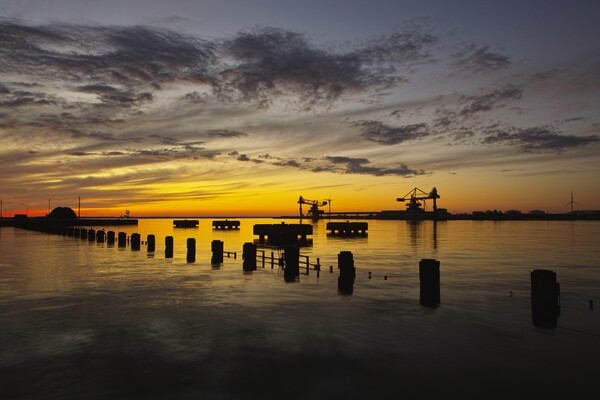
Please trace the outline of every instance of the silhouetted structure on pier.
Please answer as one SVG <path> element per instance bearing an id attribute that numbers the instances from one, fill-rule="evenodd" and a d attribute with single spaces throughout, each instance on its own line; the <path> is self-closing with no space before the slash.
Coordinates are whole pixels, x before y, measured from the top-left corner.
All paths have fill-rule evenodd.
<path id="1" fill-rule="evenodd" d="M 259 236 L 258 243 L 262 245 L 265 245 L 281 247 L 293 245 L 308 245 L 311 241 L 306 237 L 313 234 L 313 225 L 299 224 L 288 224 L 282 223 L 280 224 L 256 224 L 253 228 L 253 234 Z"/>

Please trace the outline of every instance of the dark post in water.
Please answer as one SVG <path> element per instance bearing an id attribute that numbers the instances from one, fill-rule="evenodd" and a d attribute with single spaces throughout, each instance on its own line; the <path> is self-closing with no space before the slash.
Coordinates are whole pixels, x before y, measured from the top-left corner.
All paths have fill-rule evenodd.
<path id="1" fill-rule="evenodd" d="M 87 230 L 85 228 L 81 228 L 80 231 L 80 239 L 85 240 L 83 239 L 87 239 Z"/>
<path id="2" fill-rule="evenodd" d="M 165 239 L 165 258 L 173 258 L 173 242 L 174 244 L 173 236 L 166 236 Z"/>
<path id="3" fill-rule="evenodd" d="M 440 303 L 440 262 L 434 259 L 422 259 L 419 263 L 420 294 L 420 304 L 427 307 L 436 308 Z"/>
<path id="4" fill-rule="evenodd" d="M 88 235 L 87 240 L 91 242 L 96 240 L 96 234 L 94 229 L 91 229 L 87 231 Z"/>
<path id="5" fill-rule="evenodd" d="M 191 263 L 195 261 L 196 253 L 196 242 L 195 238 L 188 238 L 187 241 L 187 263 Z"/>
<path id="6" fill-rule="evenodd" d="M 140 234 L 138 233 L 132 233 L 131 236 L 131 250 L 136 251 L 140 250 L 141 238 Z"/>
<path id="7" fill-rule="evenodd" d="M 343 251 L 338 254 L 338 267 L 340 271 L 340 274 L 338 278 L 338 293 L 346 295 L 351 295 L 353 292 L 353 287 L 355 279 L 356 274 L 356 270 L 354 265 L 353 254 L 349 251 Z"/>
<path id="8" fill-rule="evenodd" d="M 223 251 L 224 245 L 223 241 L 217 240 L 213 240 L 211 243 L 211 249 L 212 253 L 211 264 L 213 265 L 217 265 L 223 263 Z"/>
<path id="9" fill-rule="evenodd" d="M 155 250 L 155 235 L 151 234 L 150 233 L 147 237 L 147 252 L 154 252 Z"/>
<path id="10" fill-rule="evenodd" d="M 287 246 L 284 250 L 284 280 L 287 282 L 294 282 L 299 276 L 299 247 L 295 246 Z"/>
<path id="11" fill-rule="evenodd" d="M 107 234 L 107 244 L 110 245 L 114 245 L 115 239 L 115 232 L 113 231 L 108 231 Z"/>
<path id="12" fill-rule="evenodd" d="M 118 247 L 126 247 L 127 241 L 126 233 L 124 232 L 119 232 L 118 235 Z"/>
<path id="13" fill-rule="evenodd" d="M 97 243 L 104 243 L 105 241 L 105 231 L 103 230 L 98 230 L 96 233 L 96 239 Z"/>
<path id="14" fill-rule="evenodd" d="M 556 273 L 550 270 L 536 269 L 531 272 L 531 295 L 532 317 L 534 325 L 541 328 L 555 328 L 557 324 L 557 319 L 560 312 L 560 286 L 558 282 Z"/>
<path id="15" fill-rule="evenodd" d="M 246 271 L 252 271 L 256 270 L 256 244 L 249 242 L 243 243 L 243 269 Z"/>

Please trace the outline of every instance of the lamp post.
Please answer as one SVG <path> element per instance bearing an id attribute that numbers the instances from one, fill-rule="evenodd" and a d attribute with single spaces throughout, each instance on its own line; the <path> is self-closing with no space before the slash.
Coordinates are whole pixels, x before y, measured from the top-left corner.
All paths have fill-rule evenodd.
<path id="1" fill-rule="evenodd" d="M 26 203 L 21 203 L 21 205 L 25 205 L 26 207 L 26 216 L 28 216 L 28 204 Z"/>

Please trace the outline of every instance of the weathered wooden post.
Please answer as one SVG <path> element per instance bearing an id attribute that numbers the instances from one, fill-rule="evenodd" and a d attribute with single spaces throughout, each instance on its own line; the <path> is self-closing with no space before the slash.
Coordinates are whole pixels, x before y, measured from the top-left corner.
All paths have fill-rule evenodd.
<path id="1" fill-rule="evenodd" d="M 154 252 L 155 250 L 155 236 L 154 234 L 150 234 L 148 235 L 147 236 L 147 252 Z"/>
<path id="2" fill-rule="evenodd" d="M 351 295 L 353 292 L 353 288 L 356 272 L 354 265 L 353 254 L 349 251 L 343 251 L 338 254 L 338 267 L 340 271 L 340 274 L 338 278 L 338 293 L 346 295 Z"/>
<path id="3" fill-rule="evenodd" d="M 246 271 L 252 271 L 256 270 L 256 244 L 249 242 L 243 243 L 243 269 Z"/>
<path id="4" fill-rule="evenodd" d="M 90 241 L 91 242 L 96 240 L 96 233 L 94 229 L 89 229 L 87 233 L 88 233 L 88 241 Z"/>
<path id="5" fill-rule="evenodd" d="M 173 236 L 166 236 L 165 239 L 165 258 L 173 258 L 173 242 L 174 244 Z"/>
<path id="6" fill-rule="evenodd" d="M 115 232 L 113 231 L 108 231 L 107 234 L 107 244 L 110 245 L 114 245 L 115 239 Z"/>
<path id="7" fill-rule="evenodd" d="M 105 231 L 103 230 L 98 230 L 96 233 L 96 239 L 97 243 L 104 243 L 105 241 Z"/>
<path id="8" fill-rule="evenodd" d="M 440 303 L 440 262 L 434 259 L 422 259 L 419 263 L 420 293 L 420 304 L 427 307 L 436 308 Z"/>
<path id="9" fill-rule="evenodd" d="M 560 312 L 560 286 L 557 282 L 557 277 L 556 273 L 550 270 L 541 269 L 537 269 L 532 271 L 530 275 L 531 279 L 531 295 L 532 317 L 534 325 L 541 328 L 555 328 L 557 324 L 557 319 Z"/>
<path id="10" fill-rule="evenodd" d="M 187 263 L 191 263 L 195 262 L 196 254 L 196 242 L 195 238 L 188 238 L 187 241 Z"/>
<path id="11" fill-rule="evenodd" d="M 299 247 L 295 246 L 286 246 L 284 250 L 284 280 L 287 282 L 294 282 L 299 276 Z"/>
<path id="12" fill-rule="evenodd" d="M 118 247 L 126 247 L 127 243 L 127 237 L 125 232 L 119 232 L 118 235 Z"/>
<path id="13" fill-rule="evenodd" d="M 140 244 L 141 238 L 140 234 L 138 233 L 132 233 L 131 236 L 131 250 L 135 251 L 139 251 L 141 246 Z"/>
<path id="14" fill-rule="evenodd" d="M 213 240 L 211 243 L 211 249 L 212 253 L 211 264 L 214 265 L 219 265 L 219 264 L 223 263 L 223 251 L 224 245 L 223 241 L 217 240 Z"/>
<path id="15" fill-rule="evenodd" d="M 86 228 L 81 228 L 80 231 L 80 239 L 84 240 L 87 239 L 87 232 Z"/>

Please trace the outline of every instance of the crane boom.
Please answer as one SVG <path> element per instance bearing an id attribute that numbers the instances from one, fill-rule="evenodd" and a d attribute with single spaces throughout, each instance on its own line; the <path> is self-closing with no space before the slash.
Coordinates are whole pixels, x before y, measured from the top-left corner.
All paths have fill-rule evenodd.
<path id="1" fill-rule="evenodd" d="M 299 215 L 301 218 L 304 216 L 302 208 L 302 204 L 306 204 L 310 206 L 309 212 L 308 210 L 307 215 L 312 215 L 313 218 L 317 218 L 324 212 L 318 209 L 328 204 L 328 200 L 330 201 L 330 199 L 322 201 L 305 199 L 303 196 L 300 196 L 298 201 L 299 207 Z"/>
<path id="2" fill-rule="evenodd" d="M 409 201 L 406 207 L 408 211 L 422 211 L 421 207 L 420 209 L 421 204 L 418 200 L 424 200 L 433 199 L 433 209 L 435 213 L 437 210 L 437 206 L 436 199 L 440 198 L 435 187 L 428 193 L 416 187 L 415 187 L 404 196 L 396 199 L 398 202 L 402 202 Z"/>

